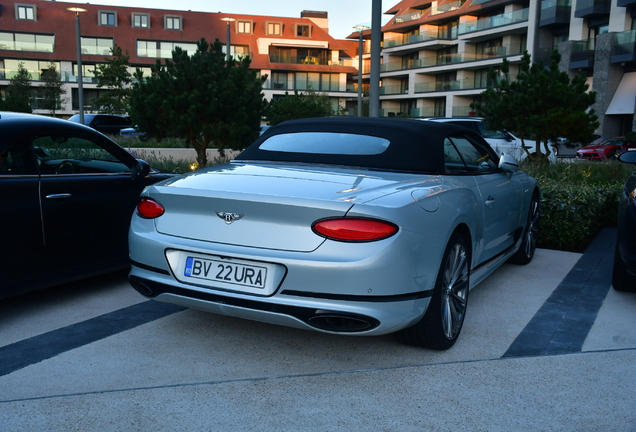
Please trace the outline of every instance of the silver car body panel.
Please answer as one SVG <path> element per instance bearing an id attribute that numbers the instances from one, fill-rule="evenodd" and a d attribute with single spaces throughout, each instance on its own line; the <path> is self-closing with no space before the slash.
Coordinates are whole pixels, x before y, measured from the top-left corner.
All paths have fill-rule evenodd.
<path id="1" fill-rule="evenodd" d="M 455 230 L 462 229 L 471 237 L 471 287 L 475 286 L 515 252 L 519 245 L 530 198 L 536 186 L 536 181 L 524 173 L 493 173 L 481 176 L 454 176 L 372 171 L 354 168 L 298 164 L 234 162 L 147 187 L 142 195 L 158 199 L 167 209 L 163 216 L 152 220 L 133 215 L 129 239 L 132 264 L 131 278 L 170 288 L 152 298 L 217 313 L 295 327 L 330 332 L 282 310 L 291 307 L 317 314 L 341 314 L 363 316 L 378 322 L 370 329 L 354 333 L 375 335 L 393 332 L 417 322 L 426 310 L 447 242 Z M 254 263 L 255 268 L 272 265 L 273 282 L 263 291 L 225 284 L 196 281 L 184 276 L 184 258 L 188 256 L 208 258 L 221 266 L 223 262 Z M 347 216 L 384 220 L 399 226 L 398 233 L 384 240 L 362 243 L 352 243 L 329 240 L 313 232 L 311 225 L 319 219 Z M 237 221 L 228 224 L 216 212 L 229 212 L 242 215 Z"/>

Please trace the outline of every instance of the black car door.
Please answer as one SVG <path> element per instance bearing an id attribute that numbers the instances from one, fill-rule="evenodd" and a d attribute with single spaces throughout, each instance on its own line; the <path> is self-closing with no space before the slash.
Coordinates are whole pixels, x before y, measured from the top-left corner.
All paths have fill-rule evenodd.
<path id="1" fill-rule="evenodd" d="M 135 162 L 134 158 L 115 144 L 98 134 L 65 132 L 40 133 L 31 140 L 34 148 L 43 155 L 39 160 L 40 178 L 40 198 L 42 207 L 43 227 L 46 256 L 44 267 L 51 277 L 63 279 L 65 275 L 98 273 L 127 265 L 127 234 L 130 220 L 139 196 L 145 185 L 151 182 L 148 178 L 132 179 L 131 168 Z"/>
<path id="2" fill-rule="evenodd" d="M 38 267 L 43 262 L 44 252 L 43 234 L 38 191 L 38 174 L 35 159 L 26 141 L 10 140 L 0 136 L 0 298 L 20 293 L 23 280 L 27 279 Z"/>

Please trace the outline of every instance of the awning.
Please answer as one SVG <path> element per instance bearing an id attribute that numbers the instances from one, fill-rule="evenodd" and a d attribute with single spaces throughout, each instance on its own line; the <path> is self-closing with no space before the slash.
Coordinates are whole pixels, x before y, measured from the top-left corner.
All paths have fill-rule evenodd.
<path id="1" fill-rule="evenodd" d="M 608 108 L 604 114 L 608 115 L 634 114 L 636 105 L 636 71 L 624 74 Z"/>

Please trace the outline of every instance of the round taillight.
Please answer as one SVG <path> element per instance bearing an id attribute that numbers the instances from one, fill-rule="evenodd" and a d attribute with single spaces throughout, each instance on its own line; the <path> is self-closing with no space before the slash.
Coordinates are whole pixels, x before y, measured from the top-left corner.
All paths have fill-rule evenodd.
<path id="1" fill-rule="evenodd" d="M 317 234 L 332 240 L 351 242 L 364 242 L 380 240 L 387 238 L 393 235 L 398 231 L 398 227 L 391 223 L 377 220 L 360 218 L 340 218 L 336 219 L 326 219 L 315 222 L 312 227 Z"/>
<path id="2" fill-rule="evenodd" d="M 137 213 L 140 217 L 145 218 L 156 218 L 164 214 L 165 208 L 158 202 L 150 198 L 142 197 L 138 203 L 137 208 Z"/>

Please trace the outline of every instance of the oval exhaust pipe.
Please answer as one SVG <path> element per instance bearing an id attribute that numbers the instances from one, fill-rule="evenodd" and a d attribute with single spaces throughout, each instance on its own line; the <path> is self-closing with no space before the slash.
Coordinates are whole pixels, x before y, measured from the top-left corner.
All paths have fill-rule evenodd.
<path id="1" fill-rule="evenodd" d="M 323 313 L 312 316 L 307 320 L 310 325 L 318 329 L 332 332 L 349 333 L 365 331 L 375 327 L 379 324 L 375 319 L 362 316 L 337 313 Z"/>

